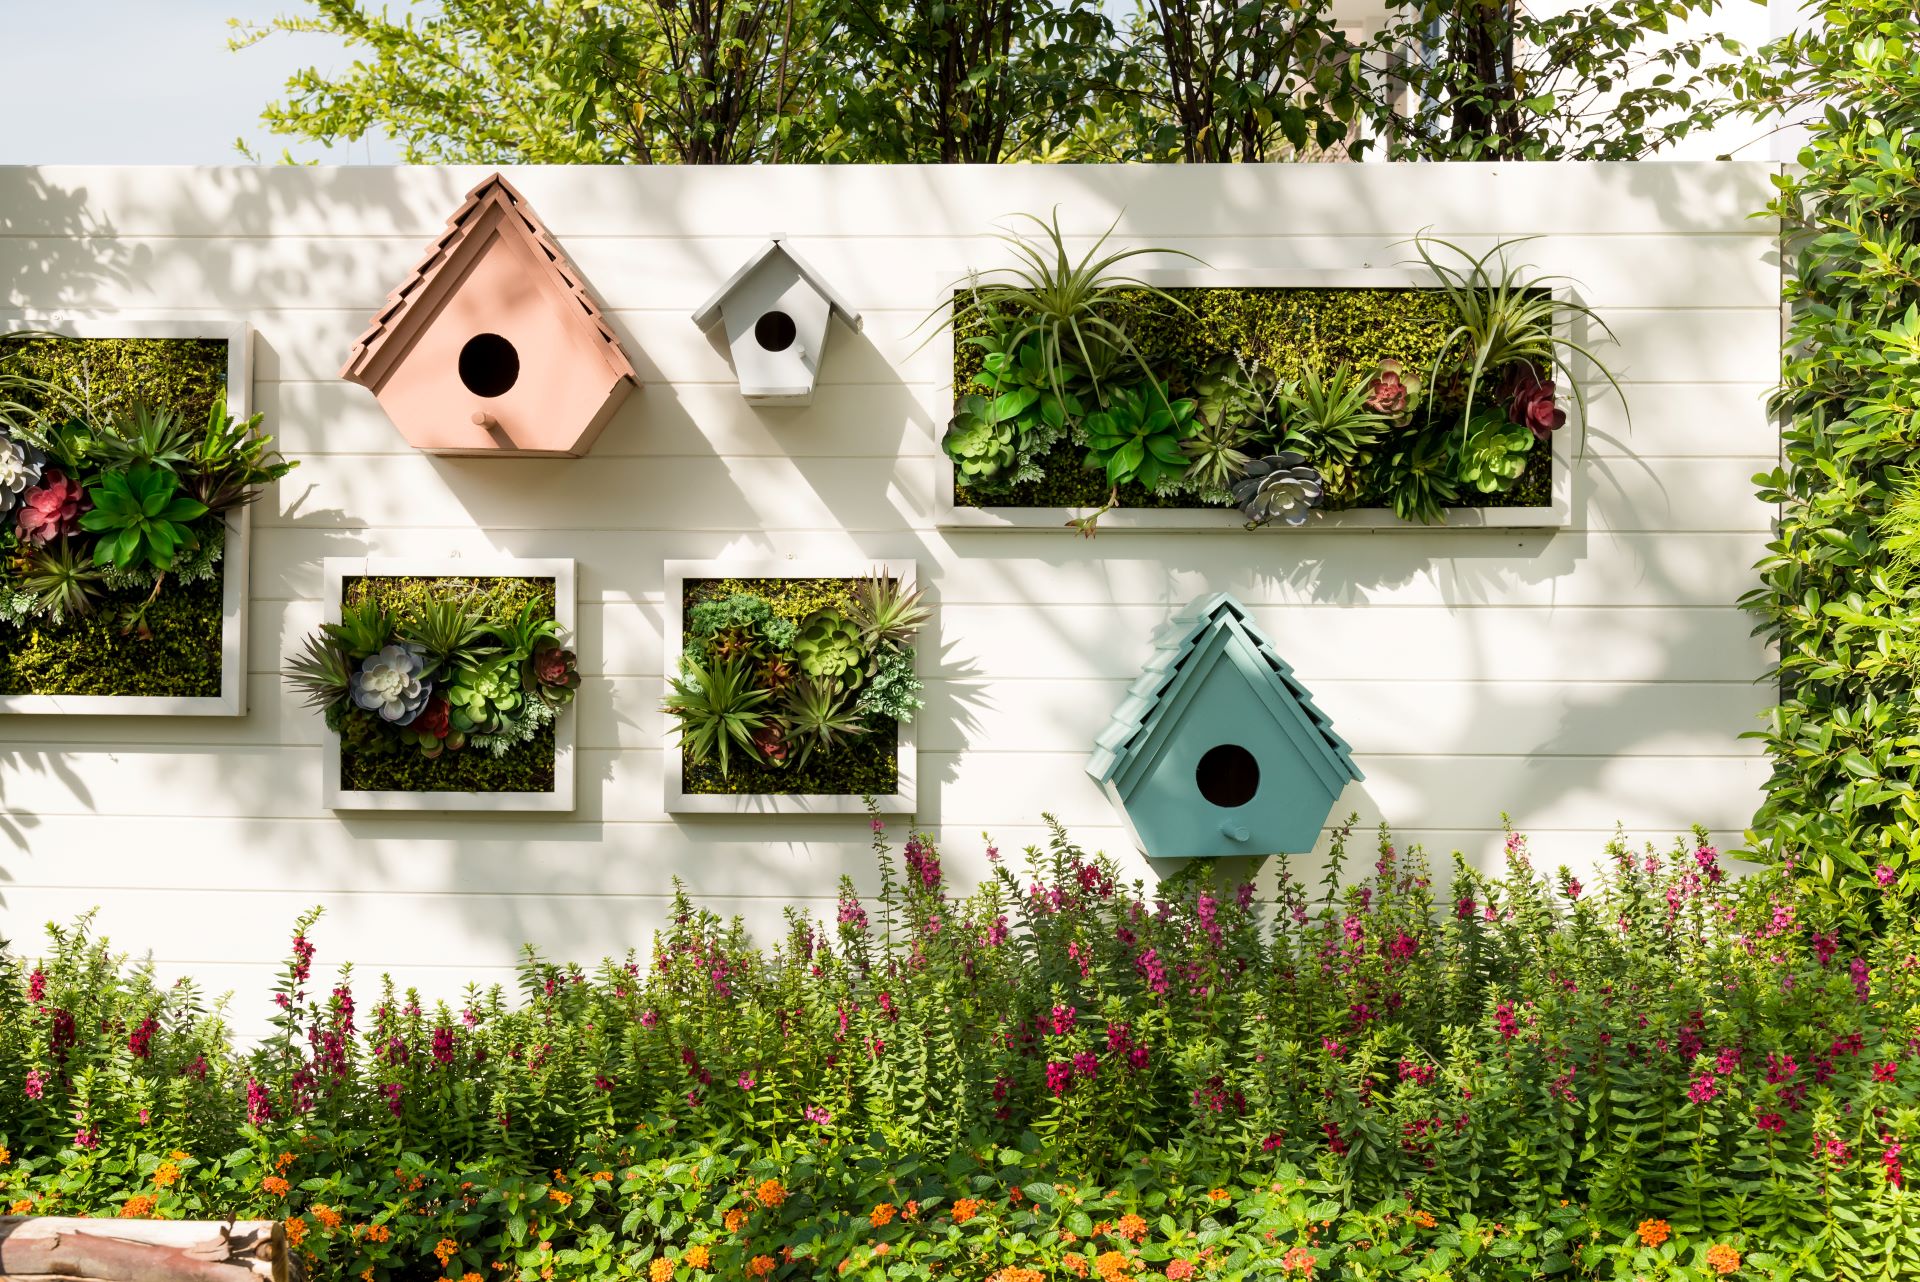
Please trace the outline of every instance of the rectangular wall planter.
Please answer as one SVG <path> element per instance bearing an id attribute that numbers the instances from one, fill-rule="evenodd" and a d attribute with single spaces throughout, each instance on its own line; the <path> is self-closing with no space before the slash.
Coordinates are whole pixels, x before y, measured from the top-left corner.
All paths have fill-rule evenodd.
<path id="1" fill-rule="evenodd" d="M 677 674 L 684 641 L 685 588 L 689 580 L 732 579 L 863 579 L 876 572 L 903 582 L 916 581 L 916 565 L 909 559 L 848 559 L 834 560 L 734 559 L 711 561 L 667 561 L 665 566 L 664 667 L 669 677 Z M 676 735 L 665 745 L 664 810 L 675 815 L 808 814 L 847 815 L 867 812 L 862 796 L 836 794 L 686 793 L 682 751 Z M 881 814 L 913 814 L 916 800 L 917 725 L 910 721 L 897 725 L 896 791 L 873 798 Z M 916 671 L 924 680 L 923 633 L 914 646 Z M 663 696 L 672 693 L 670 680 L 663 678 Z"/>
<path id="2" fill-rule="evenodd" d="M 1235 531 L 1245 534 L 1299 534 L 1320 531 L 1410 531 L 1489 528 L 1558 529 L 1571 525 L 1574 436 L 1586 426 L 1572 413 L 1568 427 L 1554 434 L 1551 502 L 1537 506 L 1471 506 L 1446 509 L 1446 522 L 1431 526 L 1404 521 L 1386 508 L 1356 508 L 1318 513 L 1298 528 L 1275 524 L 1249 532 L 1244 515 L 1234 508 L 1115 508 L 1099 518 L 1098 531 L 1218 532 Z M 1158 288 L 1433 289 L 1436 283 L 1423 270 L 1403 268 L 1311 269 L 1265 268 L 1130 269 L 1125 264 L 1119 270 Z M 956 467 L 944 450 L 936 450 L 934 518 L 938 528 L 1026 530 L 1063 528 L 1072 519 L 1086 516 L 1094 508 L 989 506 L 964 506 L 956 504 Z M 946 332 L 951 332 L 954 283 L 967 279 L 966 268 L 941 274 L 937 286 Z M 949 382 L 946 414 L 934 427 L 943 434 L 958 401 L 958 388 Z"/>
<path id="3" fill-rule="evenodd" d="M 0 714 L 93 716 L 242 717 L 247 709 L 246 637 L 250 566 L 250 504 L 228 511 L 223 555 L 219 695 L 190 697 L 21 694 L 0 695 Z M 116 339 L 192 339 L 225 341 L 227 348 L 226 394 L 230 415 L 237 420 L 251 416 L 252 329 L 244 320 L 228 317 L 189 319 L 144 319 L 113 316 L 45 317 L 17 313 L 0 318 L 0 332 L 43 330 L 79 338 Z"/>
<path id="4" fill-rule="evenodd" d="M 549 792 L 370 791 L 343 787 L 340 740 L 331 730 L 326 733 L 323 761 L 323 805 L 330 809 L 350 811 L 447 812 L 571 812 L 575 806 L 576 701 L 561 708 L 553 724 L 555 787 Z M 577 644 L 576 563 L 570 559 L 456 558 L 326 558 L 322 561 L 327 623 L 340 623 L 346 580 L 359 578 L 518 578 L 554 580 L 556 620 L 566 632 L 569 646 Z"/>

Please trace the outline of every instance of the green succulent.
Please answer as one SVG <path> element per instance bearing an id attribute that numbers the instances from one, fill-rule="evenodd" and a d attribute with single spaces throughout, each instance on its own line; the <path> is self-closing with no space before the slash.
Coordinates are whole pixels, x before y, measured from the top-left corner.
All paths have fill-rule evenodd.
<path id="1" fill-rule="evenodd" d="M 915 671 L 915 656 L 910 649 L 887 649 L 877 656 L 868 679 L 862 687 L 854 712 L 861 717 L 882 717 L 901 723 L 911 722 L 915 712 L 924 706 L 920 694 L 924 688 Z"/>
<path id="2" fill-rule="evenodd" d="M 229 416 L 224 389 L 211 404 L 207 425 L 193 445 L 188 459 L 194 493 L 215 513 L 256 501 L 265 485 L 285 475 L 299 464 L 289 461 L 271 448 L 273 438 L 259 431 L 264 416 L 258 413 L 242 421 Z"/>
<path id="3" fill-rule="evenodd" d="M 400 638 L 425 653 L 429 659 L 428 676 L 433 677 L 451 669 L 457 664 L 499 654 L 499 647 L 482 647 L 477 643 L 495 629 L 486 620 L 472 612 L 464 601 L 456 597 L 435 597 L 420 603 L 416 614 L 399 622 L 396 629 Z M 537 612 L 540 608 L 530 603 L 529 608 Z"/>
<path id="4" fill-rule="evenodd" d="M 837 610 L 819 610 L 803 622 L 793 647 L 794 653 L 804 673 L 811 677 L 836 681 L 845 686 L 857 684 L 861 678 L 861 666 L 866 656 L 859 627 Z"/>
<path id="5" fill-rule="evenodd" d="M 323 634 L 356 661 L 383 649 L 394 636 L 396 622 L 394 614 L 375 597 L 369 596 L 361 601 L 342 607 L 340 623 L 323 625 Z"/>
<path id="6" fill-rule="evenodd" d="M 1011 485 L 1016 459 L 1015 440 L 1017 429 L 1013 422 L 996 418 L 990 398 L 969 392 L 962 397 L 942 442 L 943 448 L 954 462 L 962 482 L 977 489 Z"/>
<path id="7" fill-rule="evenodd" d="M 302 648 L 283 675 L 288 684 L 300 691 L 307 706 L 325 709 L 344 702 L 349 694 L 356 665 L 326 631 L 306 637 Z"/>
<path id="8" fill-rule="evenodd" d="M 974 381 L 990 393 L 989 412 L 997 423 L 1012 425 L 1014 460 L 1010 484 L 1040 479 L 1043 473 L 1039 463 L 1085 412 L 1080 398 L 1073 389 L 1085 380 L 1080 369 L 1070 364 L 1050 373 L 1042 355 L 1042 342 L 1036 334 L 1012 345 L 1009 331 L 1003 328 L 966 341 L 986 350 Z M 1058 388 L 1054 382 L 1054 374 L 1061 379 Z"/>
<path id="9" fill-rule="evenodd" d="M 173 471 L 192 457 L 196 448 L 198 433 L 165 408 L 156 409 L 144 403 L 135 403 L 129 412 L 110 422 L 105 429 L 95 433 L 87 450 L 89 461 L 104 471 L 123 471 L 142 464 Z"/>
<path id="10" fill-rule="evenodd" d="M 754 736 L 770 721 L 765 706 L 770 697 L 768 690 L 752 685 L 752 674 L 746 662 L 716 663 L 709 670 L 690 657 L 682 657 L 683 675 L 669 679 L 673 691 L 664 702 L 664 710 L 678 721 L 682 746 L 693 761 L 702 763 L 717 758 L 722 777 L 729 775 L 732 751 L 742 752 L 751 760 L 759 756 Z"/>
<path id="11" fill-rule="evenodd" d="M 1455 477 L 1463 485 L 1487 494 L 1509 488 L 1524 472 L 1536 438 L 1526 426 L 1512 422 L 1504 410 L 1482 406 L 1469 416 L 1463 440 L 1455 457 Z"/>
<path id="12" fill-rule="evenodd" d="M 179 551 L 195 542 L 189 523 L 207 514 L 206 505 L 180 491 L 180 478 L 163 467 L 141 462 L 127 470 L 104 472 L 86 492 L 93 509 L 80 516 L 81 528 L 102 536 L 95 545 L 94 563 L 128 571 L 147 564 L 162 572 L 171 568 Z"/>
<path id="13" fill-rule="evenodd" d="M 1084 462 L 1089 469 L 1103 471 L 1114 488 L 1133 481 L 1154 492 L 1185 473 L 1189 462 L 1182 445 L 1193 431 L 1196 404 L 1190 399 L 1170 400 L 1159 383 L 1150 382 L 1128 387 L 1115 387 L 1106 408 L 1086 416 L 1082 424 L 1088 450 Z"/>
<path id="14" fill-rule="evenodd" d="M 1257 363 L 1248 361 L 1234 354 L 1223 354 L 1214 358 L 1193 382 L 1192 392 L 1196 405 L 1196 416 L 1204 428 L 1237 427 L 1250 432 L 1264 421 L 1276 390 L 1276 382 L 1271 372 Z"/>
<path id="15" fill-rule="evenodd" d="M 1233 484 L 1244 476 L 1252 457 L 1245 451 L 1254 441 L 1244 421 L 1224 420 L 1208 423 L 1203 418 L 1196 432 L 1181 447 L 1189 465 L 1182 479 L 1185 486 L 1204 498 L 1225 502 Z"/>
<path id="16" fill-rule="evenodd" d="M 780 722 L 794 754 L 793 761 L 796 766 L 804 766 L 816 752 L 831 751 L 866 730 L 861 719 L 848 705 L 846 696 L 832 680 L 806 678 L 794 683 L 783 701 Z"/>
<path id="17" fill-rule="evenodd" d="M 498 735 L 524 713 L 528 696 L 511 670 L 498 664 L 460 669 L 443 691 L 450 705 L 449 722 L 453 731 L 469 738 Z"/>

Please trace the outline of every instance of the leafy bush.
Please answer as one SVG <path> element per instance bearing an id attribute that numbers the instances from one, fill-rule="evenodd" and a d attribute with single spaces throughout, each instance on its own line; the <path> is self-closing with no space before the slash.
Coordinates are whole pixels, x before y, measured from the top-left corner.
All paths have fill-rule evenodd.
<path id="1" fill-rule="evenodd" d="M 1890 504 L 1916 481 L 1914 411 L 1920 400 L 1920 190 L 1910 132 L 1920 126 L 1920 24 L 1911 5 L 1882 0 L 1829 0 L 1805 29 L 1772 47 L 1783 75 L 1747 86 L 1750 99 L 1763 110 L 1811 106 L 1810 136 L 1797 170 L 1780 176 L 1770 212 L 1784 220 L 1790 252 L 1785 292 L 1793 313 L 1775 408 L 1785 419 L 1782 466 L 1755 477 L 1763 501 L 1780 505 L 1778 534 L 1759 566 L 1763 584 L 1744 599 L 1779 652 L 1780 701 L 1763 732 L 1775 762 L 1765 801 L 1754 820 L 1754 839 L 1771 857 L 1832 889 L 1865 921 L 1887 885 L 1909 893 L 1920 886 L 1920 723 L 1914 716 L 1915 675 L 1920 659 L 1914 612 L 1920 586 L 1892 552 L 1913 514 L 1886 527 Z"/>
<path id="2" fill-rule="evenodd" d="M 896 862 L 876 824 L 882 892 L 866 903 L 846 885 L 831 924 L 792 911 L 786 937 L 765 950 L 682 895 L 651 950 L 584 970 L 526 957 L 515 1002 L 498 987 L 431 1007 L 413 992 L 311 991 L 315 911 L 298 922 L 271 1038 L 241 1050 L 188 985 L 165 990 L 79 929 L 56 932 L 45 961 L 0 960 L 0 1191 L 23 1211 L 288 1217 L 327 1277 L 703 1277 L 1069 1277 L 1357 1277 L 1716 1276 L 1736 1255 L 1741 1276 L 1826 1277 L 1870 1248 L 1894 1275 L 1917 1268 L 1901 1157 L 1920 1122 L 1911 933 L 1850 954 L 1787 878 L 1731 878 L 1701 837 L 1659 854 L 1614 843 L 1593 883 L 1535 872 L 1517 835 L 1496 878 L 1456 862 L 1443 895 L 1421 856 L 1382 839 L 1366 879 L 1342 890 L 1344 843 L 1315 895 L 1281 871 L 1274 903 L 1198 871 L 1148 891 L 1059 834 L 1017 872 L 993 850 L 994 875 L 966 897 L 947 894 L 938 850 L 913 836 Z"/>

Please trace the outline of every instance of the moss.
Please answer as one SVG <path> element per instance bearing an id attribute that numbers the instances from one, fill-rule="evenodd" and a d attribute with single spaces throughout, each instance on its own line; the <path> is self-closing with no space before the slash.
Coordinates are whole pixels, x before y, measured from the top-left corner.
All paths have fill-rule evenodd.
<path id="1" fill-rule="evenodd" d="M 717 762 L 698 763 L 682 752 L 683 790 L 689 794 L 751 795 L 889 795 L 898 789 L 898 725 L 890 719 L 877 717 L 867 720 L 868 732 L 833 753 L 816 753 L 806 766 L 776 767 L 736 762 L 728 775 L 722 776 Z M 766 600 L 776 616 L 798 622 L 823 609 L 850 610 L 863 580 L 806 578 L 688 579 L 682 596 L 683 628 L 687 610 L 704 601 L 719 600 L 742 592 Z"/>
<path id="2" fill-rule="evenodd" d="M 1309 367 L 1324 372 L 1342 365 L 1370 368 L 1390 358 L 1420 372 L 1432 369 L 1456 317 L 1451 305 L 1440 290 L 1356 288 L 1297 289 L 1248 287 L 1170 290 L 1185 311 L 1138 292 L 1123 294 L 1117 312 L 1149 367 L 1162 373 L 1175 396 L 1190 392 L 1190 379 L 1220 355 L 1241 354 L 1261 362 L 1283 379 L 1296 378 Z M 1096 507 L 1107 502 L 1110 490 L 1103 473 L 1085 467 L 1082 447 L 1064 439 L 1040 459 L 1044 477 L 984 496 L 957 484 L 955 502 L 962 507 Z M 1475 495 L 1460 507 L 1530 506 L 1543 503 L 1551 487 L 1551 450 L 1535 450 L 1524 477 L 1510 490 L 1494 495 Z M 955 388 L 976 391 L 982 352 L 966 340 L 983 331 L 976 313 L 955 329 Z M 1119 488 L 1120 504 L 1128 508 L 1191 509 L 1212 506 L 1189 494 L 1156 494 L 1134 484 Z M 1122 378 L 1131 363 L 1123 357 Z"/>
<path id="3" fill-rule="evenodd" d="M 109 417 L 129 409 L 136 401 L 171 411 L 186 422 L 203 423 L 215 398 L 225 389 L 229 345 L 223 340 L 187 339 L 42 339 L 11 346 L 6 357 L 11 368 L 80 393 L 96 416 Z"/>
<path id="4" fill-rule="evenodd" d="M 177 587 L 170 584 L 144 613 L 151 640 L 123 633 L 123 613 L 147 599 L 146 589 L 105 593 L 95 614 L 57 624 L 39 620 L 17 630 L 0 628 L 0 693 L 86 696 L 217 697 L 221 692 L 222 583 L 217 579 Z"/>
<path id="5" fill-rule="evenodd" d="M 431 760 L 410 747 L 379 753 L 341 746 L 342 787 L 356 791 L 553 792 L 556 778 L 554 727 L 540 729 L 532 739 L 497 756 L 484 749 L 447 751 Z M 555 608 L 556 588 L 551 578 L 495 577 L 364 577 L 345 580 L 342 593 L 344 606 L 376 598 L 402 620 L 416 617 L 423 602 L 459 596 L 476 613 L 495 617 L 514 613 L 532 601 L 550 611 Z"/>

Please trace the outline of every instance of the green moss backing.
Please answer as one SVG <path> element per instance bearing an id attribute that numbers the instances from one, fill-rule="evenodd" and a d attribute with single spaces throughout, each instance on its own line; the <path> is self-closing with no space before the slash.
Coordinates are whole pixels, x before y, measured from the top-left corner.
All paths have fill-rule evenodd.
<path id="1" fill-rule="evenodd" d="M 1457 315 L 1443 292 L 1433 289 L 1210 287 L 1169 290 L 1186 311 L 1138 291 L 1122 293 L 1117 312 L 1149 366 L 1164 373 L 1174 396 L 1188 394 L 1191 378 L 1219 356 L 1240 353 L 1256 359 L 1283 379 L 1294 379 L 1310 367 L 1324 374 L 1339 366 L 1371 367 L 1391 358 L 1422 374 L 1432 368 Z M 1042 458 L 1043 478 L 986 496 L 956 484 L 956 505 L 966 507 L 1097 507 L 1106 502 L 1110 489 L 1103 474 L 1084 467 L 1084 448 L 1064 439 Z M 1551 450 L 1535 449 L 1524 477 L 1505 493 L 1471 496 L 1456 507 L 1541 506 L 1551 491 Z M 966 341 L 984 330 L 976 312 L 954 330 L 955 388 L 976 391 L 982 352 Z M 1194 509 L 1210 506 L 1187 494 L 1156 494 L 1134 484 L 1119 488 L 1120 505 L 1127 508 Z M 1122 378 L 1131 360 L 1123 357 Z"/>
<path id="2" fill-rule="evenodd" d="M 869 732 L 830 755 L 817 753 L 805 767 L 776 767 L 735 763 L 729 775 L 722 777 L 717 762 L 696 763 L 683 751 L 683 789 L 686 794 L 733 795 L 889 795 L 898 789 L 898 725 L 887 718 L 870 718 Z M 777 616 L 799 622 L 822 608 L 849 610 L 864 579 L 731 578 L 686 580 L 683 593 L 683 629 L 687 611 L 700 602 L 721 599 L 745 592 L 767 601 Z"/>
<path id="3" fill-rule="evenodd" d="M 527 742 L 496 756 L 485 750 L 448 751 L 431 760 L 409 747 L 390 753 L 359 752 L 341 747 L 342 787 L 356 791 L 553 792 L 556 778 L 554 730 L 548 725 Z M 528 602 L 537 602 L 549 611 L 555 609 L 556 589 L 552 578 L 494 577 L 364 577 L 345 580 L 342 593 L 344 606 L 376 598 L 402 620 L 416 617 L 423 602 L 457 596 L 466 600 L 473 612 L 494 617 L 514 613 Z"/>
<path id="4" fill-rule="evenodd" d="M 101 339 L 35 340 L 7 349 L 9 365 L 40 379 L 80 392 L 96 416 L 111 417 L 140 402 L 169 410 L 188 423 L 203 423 L 214 400 L 225 387 L 229 345 L 222 339 Z"/>
<path id="5" fill-rule="evenodd" d="M 57 624 L 40 621 L 19 629 L 0 628 L 0 693 L 92 696 L 217 697 L 221 692 L 222 582 L 216 579 L 183 586 L 168 585 L 144 616 L 152 639 L 122 634 L 121 612 L 147 599 L 146 589 L 105 593 L 95 614 Z"/>

